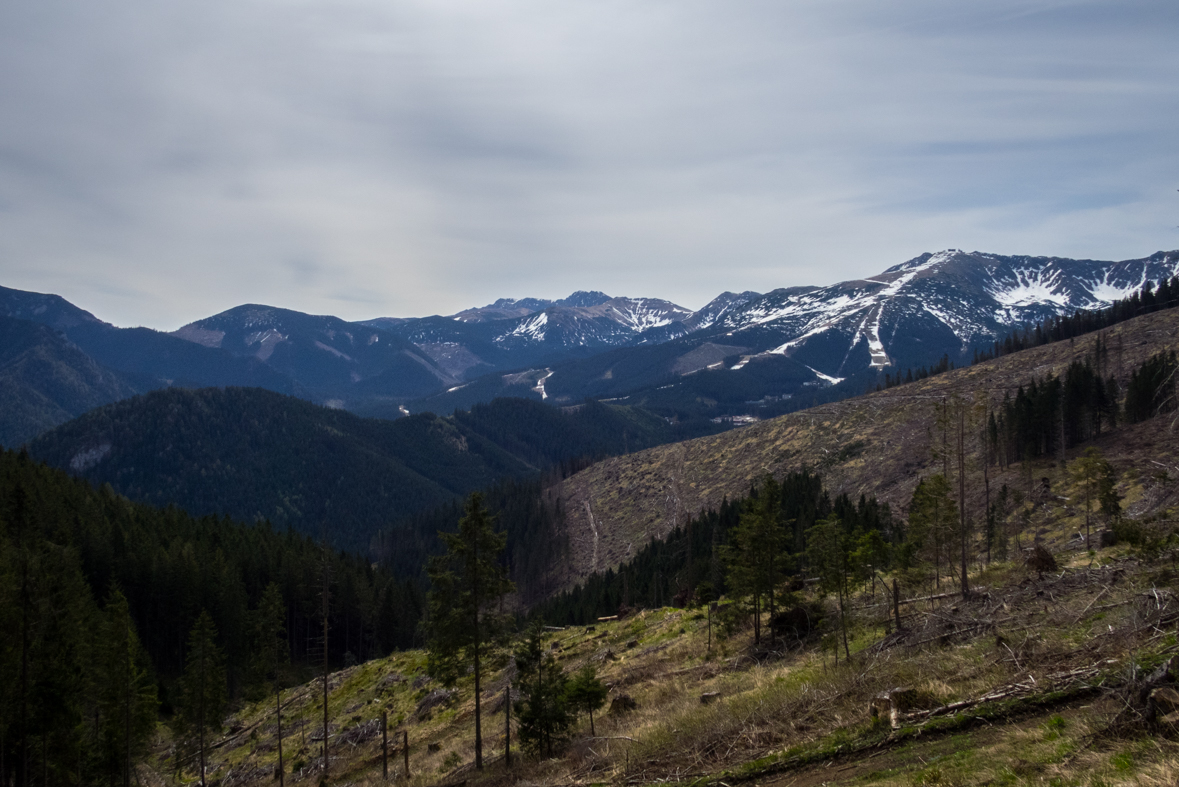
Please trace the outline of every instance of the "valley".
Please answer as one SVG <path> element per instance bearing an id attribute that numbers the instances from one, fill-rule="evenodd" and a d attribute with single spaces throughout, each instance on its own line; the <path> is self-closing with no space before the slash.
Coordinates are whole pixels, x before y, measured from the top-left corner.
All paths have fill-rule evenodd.
<path id="1" fill-rule="evenodd" d="M 283 780 L 338 784 L 381 784 L 383 723 L 393 746 L 389 779 L 411 785 L 600 784 L 1160 785 L 1173 783 L 1179 636 L 1175 354 L 1179 347 L 1179 309 L 1170 305 L 1173 282 L 1117 302 L 1121 317 L 1047 322 L 978 344 L 973 365 L 926 357 L 912 382 L 901 381 L 899 345 L 885 344 L 888 298 L 957 257 L 932 255 L 847 295 L 861 305 L 857 337 L 874 390 L 850 398 L 808 364 L 809 408 L 698 437 L 701 412 L 681 423 L 629 395 L 559 407 L 561 363 L 509 375 L 538 396 L 472 404 L 470 410 L 375 420 L 260 387 L 170 385 L 89 410 L 0 461 L 0 623 L 29 632 L 0 646 L 5 673 L 24 676 L 0 688 L 8 766 L 24 785 L 38 751 L 47 783 L 123 775 L 151 785 L 194 781 L 193 654 L 208 642 L 225 672 L 209 672 L 225 704 L 198 743 L 210 784 L 272 784 L 279 762 L 277 700 L 282 703 Z M 760 350 L 746 333 L 729 342 L 620 347 L 574 361 L 588 378 L 646 380 L 658 391 L 674 388 L 651 358 L 675 359 L 692 386 L 708 386 L 728 372 L 795 374 L 798 359 Z M 274 311 L 249 311 L 253 334 L 205 324 L 180 341 L 254 370 L 285 356 L 294 386 L 333 385 L 339 362 L 364 363 L 353 328 L 307 343 L 266 340 Z M 509 583 L 473 606 L 474 632 L 505 630 L 443 670 L 436 594 L 467 575 L 439 573 L 441 556 L 463 554 L 453 528 L 475 516 L 501 533 L 479 548 Z M 13 317 L 13 358 L 52 345 L 61 364 L 84 365 L 69 334 L 45 333 Z M 576 675 L 600 682 L 606 700 L 592 722 L 571 704 L 563 686 Z M 1018 279 L 1003 295 L 1013 308 L 1060 278 Z M 513 707 L 512 740 L 533 743 L 507 763 L 502 712 Z M 114 706 L 122 651 L 138 687 Z M 135 705 L 135 742 L 113 722 Z M 293 335 L 305 316 L 283 312 L 280 335 Z M 806 330 L 813 337 L 838 331 L 829 314 Z M 126 380 L 97 365 L 86 385 Z M 60 312 L 111 338 L 114 334 L 56 303 Z M 558 745 L 536 749 L 538 724 Z"/>

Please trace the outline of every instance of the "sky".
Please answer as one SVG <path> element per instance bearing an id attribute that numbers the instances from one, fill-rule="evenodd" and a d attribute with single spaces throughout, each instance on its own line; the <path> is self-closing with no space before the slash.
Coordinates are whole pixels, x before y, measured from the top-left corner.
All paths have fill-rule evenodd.
<path id="1" fill-rule="evenodd" d="M 448 314 L 506 297 L 558 298 L 583 288 L 618 296 L 659 297 L 696 309 L 723 291 L 761 290 L 866 277 L 920 254 L 944 249 L 1123 260 L 1179 248 L 1179 5 L 1173 0 L 1086 2 L 898 0 L 625 0 L 102 0 L 10 0 L 0 5 L 0 286 L 60 294 L 108 322 L 169 330 L 243 303 L 261 303 L 350 319 Z"/>

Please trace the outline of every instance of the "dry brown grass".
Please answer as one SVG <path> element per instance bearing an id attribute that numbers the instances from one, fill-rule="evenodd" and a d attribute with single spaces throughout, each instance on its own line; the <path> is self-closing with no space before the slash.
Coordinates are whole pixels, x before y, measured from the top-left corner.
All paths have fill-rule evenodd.
<path id="1" fill-rule="evenodd" d="M 943 396 L 959 395 L 971 400 L 987 391 L 993 403 L 1030 378 L 1062 373 L 1068 364 L 1092 351 L 1093 336 L 1056 343 L 896 388 L 798 412 L 729 432 L 606 460 L 573 475 L 553 490 L 564 501 L 573 554 L 556 569 L 558 579 L 571 586 L 594 571 L 616 566 L 650 539 L 664 537 L 683 515 L 718 506 L 723 498 L 740 498 L 767 471 L 779 476 L 804 466 L 817 467 L 831 493 L 870 494 L 904 511 L 919 478 L 942 470 L 934 455 L 936 407 Z M 1179 431 L 1167 417 L 1104 434 L 1095 444 L 1122 473 L 1127 505 L 1136 517 L 1179 506 L 1179 461 Z M 1179 347 L 1179 309 L 1150 314 L 1115 326 L 1104 334 L 1121 351 L 1113 372 L 1124 389 L 1130 373 L 1153 353 Z M 991 473 L 992 488 L 1026 489 L 1028 481 L 1050 476 L 1055 491 L 1065 475 L 1049 458 L 1025 477 L 1021 466 Z M 971 508 L 983 512 L 982 469 L 970 468 Z M 1170 482 L 1157 481 L 1158 461 L 1171 465 Z M 1065 505 L 1062 510 L 1076 524 L 1078 507 Z M 843 448 L 859 446 L 858 452 L 840 459 Z M 677 505 L 669 505 L 669 490 L 676 490 Z M 599 562 L 592 561 L 596 543 Z"/>
<path id="2" fill-rule="evenodd" d="M 876 692 L 898 686 L 917 688 L 924 709 L 983 696 L 1004 686 L 1025 694 L 1057 689 L 1084 678 L 1066 673 L 1096 664 L 1111 686 L 1131 675 L 1131 660 L 1177 646 L 1175 626 L 1179 600 L 1153 588 L 1169 575 L 1166 562 L 1146 566 L 1119 548 L 1100 553 L 1091 570 L 1084 554 L 1062 555 L 1063 569 L 1042 579 L 1016 565 L 994 566 L 975 579 L 987 588 L 967 602 L 952 598 L 907 606 L 906 631 L 882 641 L 872 598 L 859 598 L 852 615 L 854 660 L 834 665 L 831 654 L 813 648 L 758 662 L 748 649 L 750 632 L 741 630 L 705 654 L 706 625 L 693 610 L 654 610 L 587 630 L 568 629 L 550 636 L 561 645 L 560 663 L 570 672 L 592 661 L 604 679 L 639 702 L 634 713 L 596 716 L 597 738 L 590 740 L 584 719 L 565 753 L 553 761 L 520 760 L 509 774 L 496 761 L 502 752 L 502 715 L 484 713 L 484 754 L 491 767 L 478 779 L 480 787 L 646 782 L 722 773 L 763 757 L 772 763 L 800 747 L 821 750 L 871 733 L 867 705 Z M 1162 751 L 1141 751 L 1141 726 L 1125 725 L 1118 715 L 1125 696 L 1118 694 L 1060 710 L 1068 722 L 1060 729 L 1044 727 L 1051 710 L 983 740 L 990 727 L 980 726 L 964 750 L 926 770 L 899 761 L 875 782 L 884 785 L 954 783 L 977 785 L 985 774 L 997 784 L 1046 784 L 1058 776 L 1060 785 L 1156 784 L 1171 776 Z M 332 724 L 346 724 L 389 710 L 392 722 L 402 717 L 411 737 L 411 778 L 407 787 L 426 787 L 472 777 L 474 700 L 469 683 L 460 684 L 458 700 L 423 721 L 410 721 L 417 699 L 434 685 L 413 685 L 425 665 L 421 653 L 406 653 L 333 676 Z M 334 746 L 333 784 L 377 784 L 380 771 L 379 738 L 351 746 Z M 242 775 L 274 762 L 272 748 L 247 738 L 218 756 Z M 316 714 L 314 686 L 288 694 L 287 730 Z M 269 734 L 269 704 L 241 711 L 241 721 Z M 286 741 L 287 767 L 297 758 L 312 763 L 319 745 L 299 750 L 297 734 Z M 1120 770 L 1109 758 L 1132 749 L 1134 762 Z M 382 677 L 393 672 L 406 678 L 378 691 Z M 400 776 L 400 753 L 390 757 L 391 774 Z M 719 701 L 701 704 L 703 692 L 719 692 Z M 500 686 L 503 676 L 490 673 L 485 685 Z M 1008 762 L 1022 762 L 1020 773 L 1003 769 Z M 316 780 L 315 771 L 304 771 L 304 784 Z M 1078 775 L 1087 768 L 1095 776 L 1087 782 Z M 484 698 L 486 709 L 498 697 L 490 692 Z M 396 727 L 390 743 L 401 740 Z"/>

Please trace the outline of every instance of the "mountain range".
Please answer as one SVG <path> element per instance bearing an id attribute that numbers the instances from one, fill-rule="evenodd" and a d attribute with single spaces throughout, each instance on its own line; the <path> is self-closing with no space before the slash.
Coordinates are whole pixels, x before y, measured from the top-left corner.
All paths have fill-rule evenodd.
<path id="1" fill-rule="evenodd" d="M 1179 273 L 1179 250 L 1118 262 L 1003 255 L 950 250 L 919 256 L 870 277 L 824 286 L 791 287 L 764 293 L 724 293 L 696 312 L 659 299 L 611 297 L 601 292 L 577 292 L 562 300 L 506 299 L 451 315 L 409 319 L 388 317 L 355 322 L 250 303 L 191 323 L 170 334 L 142 328 L 117 328 L 57 296 L 0 288 L 0 318 L 48 327 L 52 332 L 35 334 L 26 326 L 6 324 L 14 339 L 0 358 L 0 382 L 15 405 L 0 421 L 0 444 L 15 445 L 98 404 L 164 387 L 255 386 L 363 415 L 393 418 L 419 412 L 447 413 L 507 395 L 566 405 L 593 398 L 639 405 L 672 420 L 722 423 L 761 418 L 865 390 L 885 372 L 926 364 L 943 356 L 960 363 L 1018 325 L 1081 309 L 1099 308 L 1144 285 Z M 70 382 L 43 385 L 34 379 Z"/>

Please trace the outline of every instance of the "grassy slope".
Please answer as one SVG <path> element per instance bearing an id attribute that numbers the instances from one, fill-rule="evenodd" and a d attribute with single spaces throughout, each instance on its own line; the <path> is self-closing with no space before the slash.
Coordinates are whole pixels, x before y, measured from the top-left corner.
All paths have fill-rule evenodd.
<path id="1" fill-rule="evenodd" d="M 919 479 L 942 470 L 933 450 L 940 439 L 935 417 L 943 396 L 957 394 L 981 403 L 988 397 L 993 404 L 1032 378 L 1062 373 L 1069 363 L 1091 352 L 1092 336 L 1030 350 L 904 386 L 798 412 L 733 431 L 605 460 L 565 480 L 555 491 L 564 499 L 571 550 L 562 568 L 564 582 L 571 585 L 593 572 L 620 564 L 649 539 L 665 536 L 684 515 L 717 506 L 725 496 L 732 498 L 747 494 L 751 483 L 768 471 L 778 476 L 807 465 L 820 470 L 828 491 L 870 494 L 904 511 Z M 1149 479 L 1159 468 L 1152 462 L 1177 463 L 1168 457 L 1179 456 L 1179 432 L 1153 426 L 1119 430 L 1096 443 L 1123 473 L 1125 488 L 1140 515 L 1166 502 L 1153 499 Z M 1113 369 L 1123 389 L 1130 373 L 1154 352 L 1179 348 L 1179 308 L 1120 323 L 1104 334 L 1110 342 Z M 1005 483 L 1015 489 L 1027 489 L 1029 477 L 1055 476 L 1049 461 L 1031 469 L 1016 466 L 1005 473 L 992 472 L 992 490 Z M 975 512 L 982 512 L 982 470 L 972 461 L 969 470 Z"/>
<path id="2" fill-rule="evenodd" d="M 1036 537 L 1056 550 L 1063 569 L 1040 578 L 1015 562 L 973 567 L 976 595 L 969 603 L 950 598 L 905 605 L 905 633 L 886 635 L 881 599 L 861 594 L 854 607 L 852 662 L 835 665 L 822 637 L 779 657 L 750 649 L 748 625 L 723 635 L 715 626 L 713 650 L 707 652 L 708 618 L 699 610 L 650 610 L 630 619 L 552 634 L 567 671 L 592 660 L 612 687 L 611 698 L 625 692 L 640 703 L 635 713 L 598 718 L 596 740 L 588 740 L 584 721 L 565 755 L 550 761 L 524 760 L 508 773 L 495 759 L 502 749 L 502 715 L 489 713 L 503 693 L 505 654 L 485 681 L 485 754 L 491 762 L 479 784 L 645 784 L 671 780 L 723 786 L 747 783 L 799 786 L 824 784 L 939 785 L 1055 785 L 1062 787 L 1176 784 L 1179 749 L 1174 739 L 1147 733 L 1132 683 L 1179 649 L 1179 571 L 1175 551 L 1147 560 L 1126 547 L 1109 548 L 1090 557 L 1073 537 L 1085 516 L 1062 469 L 1045 463 L 1010 479 L 1049 477 L 1053 494 L 1030 495 L 1007 519 L 1013 554 Z M 438 687 L 423 678 L 425 654 L 408 651 L 331 676 L 332 784 L 380 784 L 379 738 L 374 720 L 387 709 L 395 742 L 404 728 L 411 736 L 411 783 L 417 787 L 472 779 L 473 700 L 469 679 L 450 703 L 421 718 L 413 713 L 420 699 Z M 1150 421 L 1098 443 L 1123 471 L 1120 487 L 1127 512 L 1158 533 L 1173 532 L 1179 508 L 1179 469 L 1166 473 L 1151 461 L 1175 464 L 1170 418 Z M 275 759 L 272 699 L 240 709 L 231 720 L 236 732 L 219 744 L 213 761 L 224 784 L 269 784 Z M 897 685 L 917 688 L 926 709 L 1000 692 L 1003 700 L 973 705 L 959 713 L 914 719 L 898 732 L 870 723 L 866 709 L 873 695 Z M 287 764 L 302 766 L 294 781 L 317 782 L 317 684 L 288 690 Z M 870 402 L 833 419 L 834 428 L 870 428 L 890 402 L 875 404 Z M 860 455 L 827 466 L 827 475 L 849 484 L 858 463 L 883 461 Z M 164 733 L 147 781 L 168 784 L 167 739 Z M 1138 348 L 1123 343 L 1123 365 L 1132 369 L 1142 357 L 1168 344 L 1156 341 Z M 1173 322 L 1147 324 L 1174 344 Z M 1037 355 L 1041 375 L 1062 360 Z M 701 693 L 718 692 L 721 700 L 704 706 Z M 949 380 L 989 373 L 980 366 Z M 923 461 L 912 451 L 898 461 Z M 828 431 L 809 439 L 831 439 Z"/>
<path id="3" fill-rule="evenodd" d="M 1060 787 L 1175 784 L 1179 754 L 1176 738 L 1149 734 L 1141 723 L 1131 683 L 1178 650 L 1175 625 L 1179 617 L 1173 554 L 1150 563 L 1117 546 L 1090 557 L 1081 550 L 1059 552 L 1062 570 L 1040 577 L 1014 564 L 996 564 L 974 576 L 979 592 L 970 602 L 951 599 L 905 605 L 905 631 L 886 635 L 878 599 L 862 593 L 854 614 L 853 660 L 836 665 L 818 637 L 799 649 L 775 655 L 751 649 L 747 624 L 725 634 L 714 625 L 712 651 L 707 649 L 708 621 L 703 610 L 649 610 L 623 620 L 553 633 L 550 641 L 568 672 L 590 661 L 612 686 L 610 698 L 626 693 L 640 704 L 632 713 L 597 717 L 597 739 L 590 739 L 584 719 L 564 755 L 550 761 L 518 760 L 510 772 L 501 764 L 503 711 L 493 712 L 504 688 L 506 655 L 496 659 L 484 693 L 485 756 L 490 764 L 481 777 L 472 772 L 473 702 L 469 678 L 452 700 L 419 717 L 414 712 L 419 700 L 438 687 L 424 677 L 425 654 L 406 651 L 331 675 L 332 784 L 381 784 L 379 715 L 389 712 L 392 744 L 409 731 L 412 786 L 474 781 L 481 784 L 647 784 L 669 780 L 724 786 L 747 782 L 797 787 L 822 784 L 935 785 L 1056 785 Z M 274 751 L 273 698 L 242 708 L 230 719 L 232 732 L 217 742 L 212 767 L 223 784 L 273 784 Z M 286 691 L 285 748 L 289 782 L 318 782 L 318 682 Z M 922 708 L 897 731 L 870 721 L 866 708 L 874 694 L 899 685 L 915 688 Z M 164 734 L 156 758 L 142 776 L 152 784 L 172 783 Z M 1009 696 L 953 713 L 928 715 L 928 710 L 999 691 Z M 1048 536 L 1068 533 L 1076 520 L 1064 520 Z M 391 758 L 391 776 L 400 777 L 400 752 Z M 719 701 L 701 704 L 704 692 L 718 692 Z"/>

